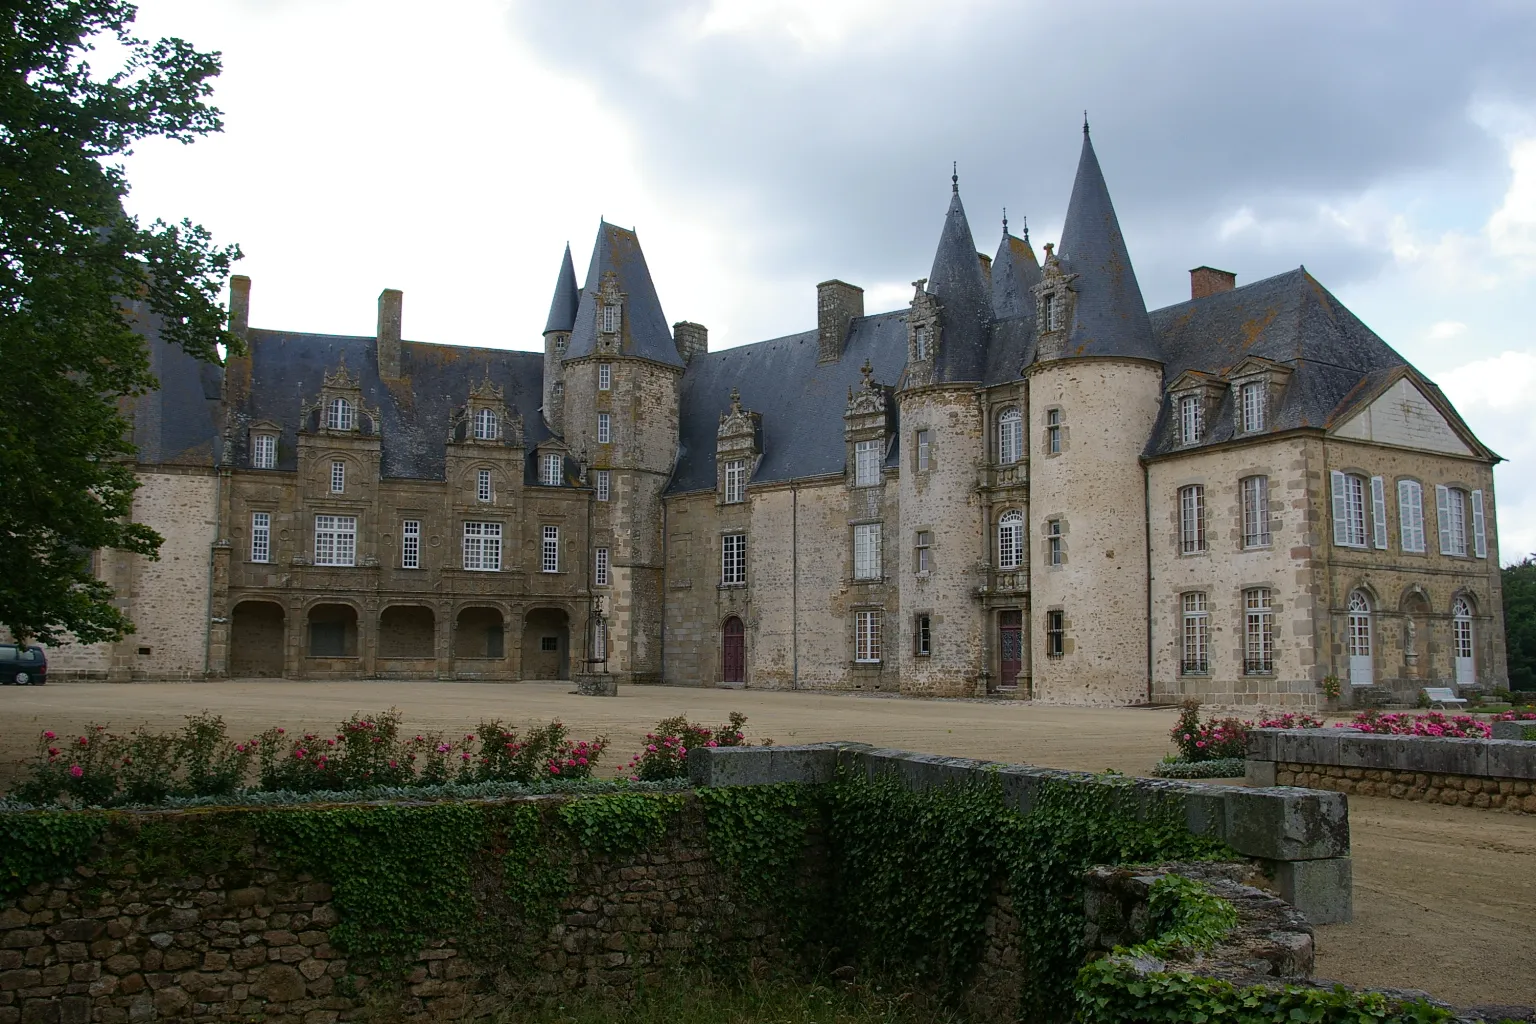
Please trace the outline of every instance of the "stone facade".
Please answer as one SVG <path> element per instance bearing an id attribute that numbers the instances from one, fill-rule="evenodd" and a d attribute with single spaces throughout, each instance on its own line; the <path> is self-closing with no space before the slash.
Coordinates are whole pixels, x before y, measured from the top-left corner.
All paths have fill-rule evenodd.
<path id="1" fill-rule="evenodd" d="M 1407 770 L 1381 769 L 1287 762 L 1275 764 L 1275 782 L 1281 786 L 1297 786 L 1365 796 L 1377 796 L 1506 811 L 1516 813 L 1536 814 L 1536 793 L 1530 780 L 1494 778 Z"/>

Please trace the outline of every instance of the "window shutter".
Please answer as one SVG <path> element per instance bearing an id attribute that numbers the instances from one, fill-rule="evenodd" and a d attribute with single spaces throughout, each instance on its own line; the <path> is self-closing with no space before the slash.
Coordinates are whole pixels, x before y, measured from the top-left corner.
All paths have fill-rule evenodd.
<path id="1" fill-rule="evenodd" d="M 1415 551 L 1411 506 L 1412 502 L 1412 482 L 1405 480 L 1399 480 L 1397 486 L 1399 505 L 1400 547 L 1404 551 Z"/>
<path id="2" fill-rule="evenodd" d="M 1347 512 L 1346 485 L 1346 477 L 1342 471 L 1331 471 L 1333 526 L 1333 537 L 1335 545 L 1346 545 L 1350 543 L 1350 531 Z"/>
<path id="3" fill-rule="evenodd" d="M 1437 511 L 1441 554 L 1450 554 L 1452 549 L 1452 539 L 1450 525 L 1450 497 L 1449 488 L 1444 485 L 1436 485 Z"/>
<path id="4" fill-rule="evenodd" d="M 1483 491 L 1474 489 L 1471 494 L 1473 522 L 1474 550 L 1477 558 L 1487 558 L 1486 526 L 1483 501 Z"/>
<path id="5" fill-rule="evenodd" d="M 1382 476 L 1372 476 L 1371 481 L 1371 489 L 1373 512 L 1373 520 L 1374 546 L 1378 549 L 1386 549 L 1388 545 L 1388 533 L 1387 528 L 1384 480 Z"/>

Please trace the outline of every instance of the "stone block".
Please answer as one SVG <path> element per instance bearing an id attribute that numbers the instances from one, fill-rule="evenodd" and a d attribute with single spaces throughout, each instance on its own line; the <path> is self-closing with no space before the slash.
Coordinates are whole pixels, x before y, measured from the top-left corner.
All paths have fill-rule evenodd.
<path id="1" fill-rule="evenodd" d="M 1418 737 L 1379 737 L 1388 740 L 1397 740 L 1402 751 L 1401 758 L 1396 767 L 1400 770 L 1470 776 L 1487 775 L 1486 741 L 1462 739 L 1441 739 Z"/>
<path id="2" fill-rule="evenodd" d="M 1352 865 L 1349 856 L 1321 859 L 1286 861 L 1275 864 L 1275 878 L 1282 898 L 1304 914 L 1309 922 L 1315 925 L 1345 923 L 1352 921 Z"/>
<path id="3" fill-rule="evenodd" d="M 1276 762 L 1272 760 L 1254 760 L 1251 755 L 1245 763 L 1245 781 L 1249 786 L 1261 788 L 1275 787 L 1277 778 Z"/>
<path id="4" fill-rule="evenodd" d="M 839 745 L 830 743 L 797 746 L 713 748 L 697 747 L 689 751 L 689 771 L 691 784 L 701 787 L 772 784 L 789 782 L 824 783 L 831 781 L 837 767 Z"/>
<path id="5" fill-rule="evenodd" d="M 1379 769 L 1399 769 L 1404 760 L 1404 740 L 1412 741 L 1411 737 L 1357 733 L 1352 730 L 1341 730 L 1338 746 L 1339 759 L 1336 763 L 1340 766 Z"/>
<path id="6" fill-rule="evenodd" d="M 1225 841 L 1243 855 L 1278 861 L 1308 860 L 1347 856 L 1349 852 L 1347 798 L 1339 793 L 1281 787 L 1249 789 L 1231 786 L 1225 793 L 1226 817 Z"/>
<path id="7" fill-rule="evenodd" d="M 1514 779 L 1531 780 L 1536 779 L 1536 742 L 1517 740 L 1494 739 L 1484 742 L 1487 775 L 1502 779 Z M 1510 723 L 1494 723 L 1498 725 L 1523 725 L 1524 723 L 1514 722 Z"/>
<path id="8" fill-rule="evenodd" d="M 1536 721 L 1497 721 L 1492 723 L 1492 739 L 1499 740 L 1523 740 L 1525 729 L 1536 727 Z M 0 918 L 1 923 L 4 918 Z"/>
<path id="9" fill-rule="evenodd" d="M 1344 730 L 1326 729 L 1315 729 L 1273 730 L 1275 760 L 1285 762 L 1331 765 L 1339 764 L 1339 741 Z"/>
<path id="10" fill-rule="evenodd" d="M 1247 741 L 1246 758 L 1251 761 L 1277 761 L 1276 752 L 1277 743 L 1276 736 L 1278 730 L 1258 729 L 1253 729 L 1248 734 Z"/>

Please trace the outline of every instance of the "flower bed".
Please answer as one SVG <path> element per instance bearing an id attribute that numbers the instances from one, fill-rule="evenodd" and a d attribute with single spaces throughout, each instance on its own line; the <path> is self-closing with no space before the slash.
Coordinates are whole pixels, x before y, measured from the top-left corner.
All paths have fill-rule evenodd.
<path id="1" fill-rule="evenodd" d="M 1408 735 L 1441 738 L 1488 738 L 1492 733 L 1488 723 L 1467 715 L 1449 716 L 1441 712 L 1430 712 L 1420 715 L 1405 713 L 1384 713 L 1371 709 L 1357 714 L 1352 721 L 1335 723 L 1334 727 L 1381 735 Z"/>
<path id="2" fill-rule="evenodd" d="M 1179 718 L 1169 734 L 1179 752 L 1154 766 L 1153 774 L 1159 777 L 1189 779 L 1235 777 L 1243 775 L 1249 730 L 1257 727 L 1293 729 L 1320 728 L 1325 723 L 1307 714 L 1289 712 L 1257 722 L 1231 717 L 1201 721 L 1198 700 L 1190 699 L 1182 704 Z"/>

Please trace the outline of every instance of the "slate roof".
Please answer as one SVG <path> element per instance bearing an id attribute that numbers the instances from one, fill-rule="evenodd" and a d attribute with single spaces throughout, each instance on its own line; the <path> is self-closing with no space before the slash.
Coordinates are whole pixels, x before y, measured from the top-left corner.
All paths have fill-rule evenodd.
<path id="1" fill-rule="evenodd" d="M 619 290 L 626 295 L 621 325 L 619 348 L 620 353 L 682 368 L 684 364 L 676 349 L 672 335 L 650 276 L 637 235 L 634 231 L 601 222 L 591 261 L 581 293 L 566 358 L 574 358 L 594 354 L 597 342 L 597 301 L 604 276 L 611 271 L 615 274 Z"/>
<path id="2" fill-rule="evenodd" d="M 1326 429 L 1339 422 L 1395 372 L 1410 365 L 1302 267 L 1234 289 L 1160 309 L 1150 315 L 1165 354 L 1164 387 L 1187 369 L 1225 375 L 1251 355 L 1286 365 L 1293 371 L 1269 417 L 1268 433 L 1307 427 Z M 1235 435 L 1231 393 L 1208 419 L 1203 445 L 1229 440 Z M 1149 456 L 1181 449 L 1167 401 L 1146 451 Z"/>
<path id="3" fill-rule="evenodd" d="M 941 338 L 935 362 L 936 379 L 942 382 L 981 382 L 985 373 L 992 312 L 990 289 L 982 272 L 980 259 L 966 217 L 956 182 L 925 290 L 942 302 Z"/>
<path id="4" fill-rule="evenodd" d="M 191 357 L 178 346 L 160 339 L 159 318 L 148 311 L 146 302 L 131 303 L 130 314 L 146 338 L 150 368 L 159 381 L 159 388 L 124 403 L 132 425 L 133 441 L 140 464 L 211 466 L 219 464 L 223 367 Z"/>
<path id="5" fill-rule="evenodd" d="M 1037 258 L 1028 240 L 1017 238 L 1005 229 L 997 254 L 992 263 L 991 300 L 994 317 L 1001 319 L 1019 316 L 1034 317 L 1036 309 L 1035 298 L 1032 288 L 1040 282 L 1042 275 Z"/>
<path id="6" fill-rule="evenodd" d="M 564 253 L 544 332 L 569 332 L 574 328 L 580 295 L 580 290 L 577 284 L 569 244 L 567 244 Z"/>
<path id="7" fill-rule="evenodd" d="M 446 446 L 453 411 L 467 403 L 469 390 L 487 378 L 503 389 L 506 408 L 521 417 L 527 451 L 526 482 L 535 483 L 533 447 L 551 436 L 541 414 L 543 363 L 542 353 L 477 347 L 437 345 L 406 341 L 401 343 L 401 380 L 386 384 L 379 378 L 374 338 L 250 329 L 248 360 L 235 360 L 229 368 L 230 436 L 235 466 L 249 466 L 249 426 L 263 420 L 280 425 L 277 470 L 297 470 L 297 432 L 303 404 L 316 401 L 326 373 L 333 373 L 344 359 L 348 371 L 360 380 L 364 406 L 378 407 L 382 423 L 382 476 L 440 481 L 445 476 Z"/>
<path id="8" fill-rule="evenodd" d="M 1110 197 L 1085 123 L 1080 161 L 1065 219 L 1058 254 L 1066 270 L 1079 275 L 1073 286 L 1076 292 L 1075 308 L 1064 351 L 1067 356 L 1112 356 L 1160 359 L 1160 353 Z"/>
<path id="9" fill-rule="evenodd" d="M 731 388 L 739 389 L 743 408 L 762 414 L 763 457 L 750 482 L 759 483 L 842 472 L 846 461 L 843 420 L 849 387 L 857 388 L 862 381 L 861 368 L 867 358 L 871 362 L 875 382 L 893 386 L 904 368 L 907 352 L 906 311 L 902 310 L 853 320 L 842 357 L 836 362 L 818 363 L 817 330 L 696 356 L 689 366 L 681 387 L 680 453 L 669 494 L 712 489 L 716 486 L 716 439 L 720 415 L 729 409 Z M 894 448 L 887 453 L 887 466 L 897 456 Z"/>

